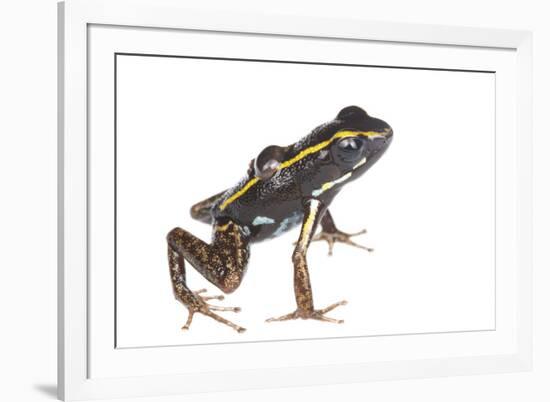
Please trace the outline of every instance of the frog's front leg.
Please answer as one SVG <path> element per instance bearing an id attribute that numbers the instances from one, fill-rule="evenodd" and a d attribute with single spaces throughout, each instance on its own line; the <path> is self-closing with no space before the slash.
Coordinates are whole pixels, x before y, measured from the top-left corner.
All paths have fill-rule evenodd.
<path id="1" fill-rule="evenodd" d="M 305 208 L 304 219 L 301 230 L 300 235 L 292 256 L 292 260 L 294 265 L 294 288 L 297 308 L 294 312 L 278 317 L 268 319 L 266 322 L 281 321 L 300 318 L 305 319 L 313 319 L 330 322 L 339 323 L 343 323 L 343 320 L 339 320 L 324 316 L 324 314 L 339 306 L 347 304 L 345 300 L 340 301 L 325 308 L 314 310 L 312 291 L 306 258 L 306 254 L 311 240 L 316 229 L 325 207 L 319 200 L 313 199 L 307 203 Z"/>
<path id="2" fill-rule="evenodd" d="M 181 329 L 188 329 L 195 313 L 203 314 L 231 327 L 240 333 L 246 330 L 218 315 L 213 311 L 231 311 L 238 312 L 241 308 L 213 306 L 206 301 L 213 299 L 221 300 L 224 296 L 203 296 L 204 289 L 194 292 L 189 289 L 186 282 L 185 259 L 200 273 L 208 280 L 224 292 L 231 293 L 239 286 L 244 275 L 249 256 L 249 235 L 247 231 L 231 220 L 214 222 L 212 241 L 209 245 L 181 228 L 175 228 L 167 235 L 169 265 L 172 284 L 175 297 L 187 307 L 189 314 L 186 324 Z"/>
<path id="3" fill-rule="evenodd" d="M 352 237 L 366 233 L 365 229 L 355 233 L 346 233 L 338 230 L 328 209 L 327 209 L 321 220 L 322 231 L 313 237 L 312 241 L 318 241 L 323 240 L 327 241 L 329 248 L 329 257 L 333 252 L 334 243 L 340 242 L 355 247 L 363 249 L 369 252 L 373 252 L 373 249 L 356 243 L 351 240 Z"/>

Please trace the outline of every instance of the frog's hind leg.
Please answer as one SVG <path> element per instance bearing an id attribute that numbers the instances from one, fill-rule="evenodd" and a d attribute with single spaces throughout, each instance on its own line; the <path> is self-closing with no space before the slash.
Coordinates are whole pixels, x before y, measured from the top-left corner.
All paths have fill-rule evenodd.
<path id="1" fill-rule="evenodd" d="M 225 190 L 193 205 L 190 210 L 190 214 L 193 219 L 209 224 L 213 223 L 213 218 L 211 212 L 213 206 L 227 190 Z"/>
<path id="2" fill-rule="evenodd" d="M 328 209 L 327 209 L 321 220 L 322 231 L 313 237 L 311 241 L 319 241 L 323 240 L 327 241 L 329 248 L 329 256 L 333 255 L 333 248 L 335 243 L 343 243 L 355 247 L 363 249 L 369 252 L 373 252 L 373 249 L 356 243 L 351 240 L 351 237 L 357 236 L 366 233 L 366 228 L 356 233 L 346 233 L 337 229 L 333 219 Z"/>
<path id="3" fill-rule="evenodd" d="M 239 307 L 221 307 L 211 305 L 208 301 L 212 299 L 222 300 L 224 296 L 204 296 L 205 289 L 193 292 L 188 287 L 186 282 L 185 259 L 200 273 L 208 280 L 224 292 L 229 293 L 233 292 L 240 284 L 244 275 L 249 256 L 249 237 L 248 232 L 232 221 L 216 222 L 214 225 L 211 245 L 206 243 L 181 228 L 176 228 L 169 232 L 167 237 L 168 245 L 168 257 L 172 284 L 175 297 L 187 307 L 189 314 L 187 321 L 182 329 L 188 329 L 195 313 L 204 314 L 240 332 L 246 330 L 218 315 L 213 311 L 240 311 Z"/>

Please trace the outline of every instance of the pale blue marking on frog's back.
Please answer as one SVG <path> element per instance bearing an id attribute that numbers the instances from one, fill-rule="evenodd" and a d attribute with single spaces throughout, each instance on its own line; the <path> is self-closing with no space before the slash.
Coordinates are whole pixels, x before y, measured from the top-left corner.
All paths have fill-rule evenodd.
<path id="1" fill-rule="evenodd" d="M 255 226 L 269 224 L 271 224 L 275 222 L 274 219 L 268 217 L 262 216 L 256 216 L 252 223 Z"/>
<path id="2" fill-rule="evenodd" d="M 294 212 L 293 214 L 286 218 L 282 220 L 279 226 L 273 234 L 274 235 L 271 236 L 276 237 L 291 229 L 302 222 L 303 214 L 300 212 Z"/>

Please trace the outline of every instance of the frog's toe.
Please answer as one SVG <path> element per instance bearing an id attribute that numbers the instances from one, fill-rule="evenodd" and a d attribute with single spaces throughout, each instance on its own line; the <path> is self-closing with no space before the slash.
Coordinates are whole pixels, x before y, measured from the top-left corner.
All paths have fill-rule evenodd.
<path id="1" fill-rule="evenodd" d="M 240 333 L 246 331 L 246 328 L 240 326 L 222 317 L 213 311 L 229 311 L 238 312 L 242 310 L 238 307 L 226 307 L 214 306 L 205 304 L 199 308 L 188 308 L 189 314 L 185 325 L 180 329 L 185 330 L 189 330 L 192 321 L 195 314 L 198 313 L 205 315 L 215 320 L 232 328 Z"/>
<path id="2" fill-rule="evenodd" d="M 288 320 L 296 319 L 298 318 L 297 311 L 298 310 L 294 311 L 294 312 L 277 317 L 273 317 L 266 319 L 266 322 L 285 321 Z"/>
<path id="3" fill-rule="evenodd" d="M 291 313 L 282 316 L 269 318 L 265 322 L 285 321 L 301 318 L 302 319 L 314 319 L 316 320 L 340 324 L 344 322 L 344 320 L 335 319 L 330 317 L 325 316 L 326 313 L 336 308 L 347 304 L 347 300 L 343 300 L 336 303 L 334 303 L 324 308 L 310 311 L 305 311 L 298 309 Z"/>
<path id="4" fill-rule="evenodd" d="M 215 320 L 228 326 L 240 333 L 244 332 L 246 329 L 222 317 L 213 311 L 222 311 L 241 312 L 241 307 L 214 306 L 206 302 L 213 299 L 224 300 L 224 295 L 214 296 L 206 296 L 201 294 L 206 293 L 206 289 L 201 289 L 192 293 L 195 295 L 194 302 L 187 306 L 189 313 L 186 323 L 182 328 L 182 330 L 188 330 L 192 322 L 194 315 L 198 313 L 208 316 Z"/>
<path id="5" fill-rule="evenodd" d="M 201 298 L 203 301 L 214 300 L 219 300 L 221 301 L 225 299 L 224 295 L 216 295 L 214 296 L 201 296 Z"/>
<path id="6" fill-rule="evenodd" d="M 212 311 L 224 311 L 241 312 L 241 308 L 239 307 L 234 307 L 216 306 L 208 304 L 207 303 L 208 308 Z"/>
<path id="7" fill-rule="evenodd" d="M 200 290 L 193 292 L 195 295 L 204 301 L 213 300 L 224 300 L 224 295 L 216 295 L 214 296 L 200 295 L 207 292 L 207 289 L 205 288 L 201 289 L 198 289 Z"/>
<path id="8" fill-rule="evenodd" d="M 328 242 L 329 250 L 328 254 L 330 257 L 333 253 L 334 243 L 342 243 L 347 244 L 351 246 L 363 249 L 369 252 L 375 251 L 373 250 L 375 249 L 368 247 L 355 243 L 350 238 L 356 236 L 367 233 L 366 228 L 360 231 L 355 233 L 346 233 L 338 230 L 334 232 L 327 232 L 323 231 L 317 234 L 312 238 L 312 242 L 315 241 L 319 241 L 323 240 Z"/>
<path id="9" fill-rule="evenodd" d="M 205 309 L 201 309 L 199 312 L 210 317 L 217 321 L 226 325 L 241 333 L 247 330 L 246 329 L 224 318 L 213 312 L 214 311 L 230 311 L 239 312 L 241 308 L 237 307 L 222 307 L 212 306 L 208 305 Z"/>

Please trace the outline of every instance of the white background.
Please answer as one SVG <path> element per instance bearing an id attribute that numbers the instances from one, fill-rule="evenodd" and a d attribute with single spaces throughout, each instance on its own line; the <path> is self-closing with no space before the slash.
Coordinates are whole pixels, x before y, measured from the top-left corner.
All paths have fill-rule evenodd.
<path id="1" fill-rule="evenodd" d="M 494 277 L 494 74 L 439 71 L 347 67 L 171 58 L 118 56 L 117 208 L 117 298 L 118 318 L 117 345 L 122 347 L 272 340 L 493 329 L 495 304 Z M 344 325 L 332 325 L 315 321 L 267 324 L 263 321 L 269 316 L 286 314 L 295 308 L 290 257 L 297 232 L 251 247 L 252 257 L 241 287 L 221 304 L 242 306 L 242 314 L 221 313 L 250 329 L 240 335 L 208 318 L 197 316 L 189 333 L 179 331 L 188 311 L 174 300 L 168 274 L 165 235 L 176 224 L 209 241 L 211 228 L 189 218 L 189 206 L 235 183 L 245 173 L 249 161 L 270 143 L 285 145 L 295 141 L 351 103 L 361 105 L 371 114 L 391 123 L 396 136 L 390 150 L 375 167 L 340 193 L 330 208 L 340 229 L 354 232 L 368 225 L 369 234 L 356 239 L 377 249 L 373 254 L 337 244 L 333 258 L 326 257 L 326 245 L 313 244 L 308 256 L 317 309 L 345 298 L 350 305 L 333 311 L 330 316 L 346 319 Z M 221 293 L 188 266 L 188 284 L 193 290 L 206 286 L 215 293 Z"/>
<path id="2" fill-rule="evenodd" d="M 2 192 L 2 205 L 0 220 L 2 226 L 1 281 L 2 331 L 0 348 L 2 385 L 1 396 L 7 400 L 39 401 L 52 399 L 55 387 L 55 347 L 56 283 L 55 252 L 56 192 L 55 91 L 56 52 L 55 1 L 19 1 L 2 3 L 1 43 L 3 51 L 0 67 L 0 82 L 2 106 L 0 160 Z M 502 401 L 546 401 L 550 395 L 546 381 L 550 375 L 550 325 L 547 319 L 550 296 L 547 291 L 550 275 L 546 268 L 550 262 L 545 251 L 548 235 L 550 194 L 547 189 L 549 164 L 545 162 L 550 143 L 547 134 L 550 128 L 545 112 L 548 106 L 550 58 L 545 50 L 550 46 L 550 34 L 543 2 L 529 1 L 504 3 L 495 1 L 464 1 L 451 4 L 425 0 L 415 2 L 397 1 L 378 2 L 344 1 L 324 5 L 313 1 L 279 1 L 270 2 L 236 1 L 231 4 L 232 9 L 267 10 L 289 14 L 334 17 L 361 17 L 370 19 L 493 27 L 533 29 L 535 33 L 535 303 L 535 352 L 534 371 L 530 373 L 457 378 L 417 380 L 309 388 L 229 393 L 222 396 L 227 400 L 279 400 L 283 398 L 307 398 L 327 401 L 344 396 L 348 400 L 399 401 L 403 399 L 429 401 L 497 400 Z M 219 394 L 186 397 L 149 399 L 213 401 L 221 399 Z"/>

